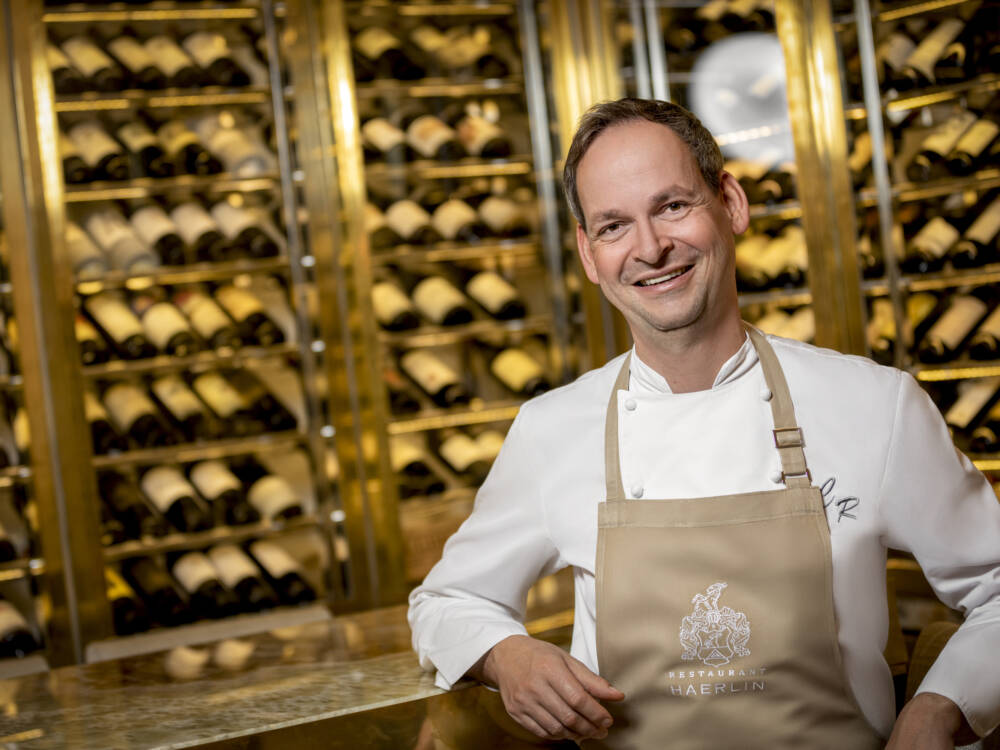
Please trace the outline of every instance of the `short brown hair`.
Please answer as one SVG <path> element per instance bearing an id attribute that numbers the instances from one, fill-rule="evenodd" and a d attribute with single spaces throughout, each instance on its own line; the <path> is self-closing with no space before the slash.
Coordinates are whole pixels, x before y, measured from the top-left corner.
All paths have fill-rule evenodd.
<path id="1" fill-rule="evenodd" d="M 667 126 L 688 146 L 696 160 L 703 179 L 713 193 L 719 192 L 724 161 L 719 147 L 711 134 L 693 114 L 681 106 L 666 101 L 632 98 L 623 98 L 616 101 L 606 101 L 592 106 L 582 117 L 569 149 L 563 172 L 563 182 L 570 209 L 581 226 L 587 228 L 579 198 L 576 179 L 579 163 L 597 136 L 613 125 L 641 119 Z"/>

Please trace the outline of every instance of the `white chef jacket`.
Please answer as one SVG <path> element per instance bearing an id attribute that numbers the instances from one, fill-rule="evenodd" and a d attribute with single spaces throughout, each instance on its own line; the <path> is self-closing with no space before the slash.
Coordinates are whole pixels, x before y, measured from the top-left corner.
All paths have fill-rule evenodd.
<path id="1" fill-rule="evenodd" d="M 983 475 L 954 447 L 939 411 L 910 375 L 867 360 L 768 335 L 784 372 L 805 442 L 804 450 L 814 485 L 822 488 L 831 535 L 834 600 L 839 642 L 850 687 L 870 724 L 883 736 L 889 736 L 895 715 L 891 675 L 882 655 L 887 636 L 885 566 L 887 546 L 913 553 L 940 599 L 967 617 L 921 685 L 921 692 L 936 692 L 956 702 L 977 734 L 985 735 L 1000 723 L 1000 504 Z M 448 690 L 491 647 L 509 635 L 526 633 L 523 622 L 527 591 L 537 578 L 572 565 L 575 584 L 575 616 L 571 654 L 599 673 L 596 650 L 595 567 L 598 504 L 605 500 L 604 432 L 607 403 L 624 355 L 522 406 L 488 477 L 477 494 L 474 511 L 447 543 L 442 559 L 411 594 L 409 615 L 414 647 L 425 669 L 437 669 L 437 685 Z M 773 424 L 769 396 L 755 350 L 748 338 L 706 391 L 672 394 L 664 378 L 633 355 L 629 390 L 617 392 L 622 479 L 627 497 L 663 499 L 717 496 L 777 489 L 780 485 L 780 462 L 771 431 Z"/>

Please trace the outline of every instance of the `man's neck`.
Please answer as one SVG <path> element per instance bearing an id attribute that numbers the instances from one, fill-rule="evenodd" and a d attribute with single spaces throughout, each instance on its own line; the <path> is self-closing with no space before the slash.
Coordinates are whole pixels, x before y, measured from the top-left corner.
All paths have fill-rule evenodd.
<path id="1" fill-rule="evenodd" d="M 684 329 L 660 333 L 653 342 L 641 337 L 635 337 L 637 356 L 647 365 L 664 377 L 672 393 L 684 393 L 710 389 L 721 367 L 738 351 L 745 341 L 746 333 L 738 316 L 724 322 L 713 334 L 707 335 Z"/>

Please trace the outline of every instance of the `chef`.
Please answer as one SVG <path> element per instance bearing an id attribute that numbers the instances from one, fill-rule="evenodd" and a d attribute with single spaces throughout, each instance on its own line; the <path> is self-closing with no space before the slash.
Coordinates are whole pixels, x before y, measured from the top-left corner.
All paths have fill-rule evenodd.
<path id="1" fill-rule="evenodd" d="M 584 115 L 567 157 L 564 178 L 585 274 L 625 316 L 635 344 L 629 352 L 522 407 L 469 518 L 445 546 L 443 557 L 411 596 L 409 617 L 418 656 L 444 689 L 467 676 L 498 688 L 509 715 L 540 738 L 581 740 L 589 748 L 779 748 L 950 748 L 989 733 L 1000 721 L 1000 507 L 987 481 L 954 446 L 937 408 L 909 375 L 868 360 L 762 334 L 740 320 L 734 268 L 734 237 L 748 228 L 748 198 L 724 166 L 716 141 L 686 109 L 665 102 L 626 99 L 597 105 Z M 912 552 L 941 600 L 966 618 L 897 720 L 889 669 L 881 655 L 887 638 L 886 547 Z M 568 566 L 575 572 L 575 618 L 571 653 L 528 637 L 523 623 L 526 595 L 534 580 Z"/>

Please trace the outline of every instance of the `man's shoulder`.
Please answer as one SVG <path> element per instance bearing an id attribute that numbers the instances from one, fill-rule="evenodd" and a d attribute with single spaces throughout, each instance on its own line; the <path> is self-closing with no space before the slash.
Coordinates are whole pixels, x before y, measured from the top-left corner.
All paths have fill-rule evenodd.
<path id="1" fill-rule="evenodd" d="M 602 366 L 585 372 L 569 383 L 556 388 L 530 400 L 521 406 L 519 413 L 519 421 L 535 423 L 539 420 L 547 423 L 555 419 L 562 423 L 573 422 L 580 418 L 588 418 L 596 414 L 603 419 L 614 383 L 626 355 L 621 354 Z"/>
<path id="2" fill-rule="evenodd" d="M 769 335 L 767 339 L 772 346 L 787 376 L 791 388 L 807 387 L 811 390 L 822 389 L 832 395 L 838 393 L 853 395 L 864 392 L 886 396 L 898 390 L 903 372 L 893 367 L 882 365 L 864 356 L 847 354 L 790 339 Z"/>

